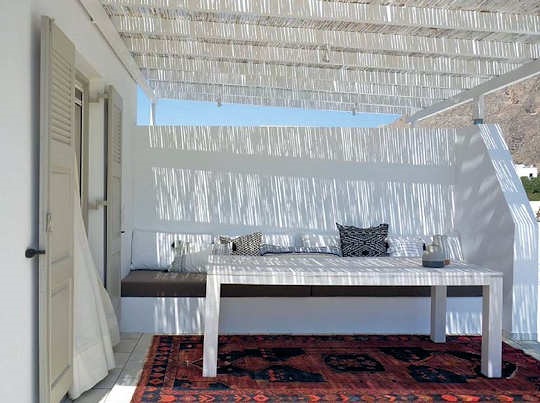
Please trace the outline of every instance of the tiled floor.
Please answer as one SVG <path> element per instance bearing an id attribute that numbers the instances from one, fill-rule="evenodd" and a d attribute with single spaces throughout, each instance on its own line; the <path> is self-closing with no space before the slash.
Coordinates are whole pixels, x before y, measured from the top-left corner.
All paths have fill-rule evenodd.
<path id="1" fill-rule="evenodd" d="M 123 333 L 121 336 L 121 342 L 114 348 L 117 368 L 111 370 L 108 376 L 91 390 L 87 392 L 72 403 L 129 403 L 135 390 L 147 352 L 152 340 L 153 335 L 149 334 L 131 333 Z M 519 342 L 508 340 L 504 341 L 514 347 L 525 350 L 524 352 L 540 360 L 540 343 L 531 341 L 523 341 Z M 62 403 L 72 402 L 71 400 L 67 400 Z"/>
<path id="2" fill-rule="evenodd" d="M 116 368 L 110 371 L 108 376 L 91 390 L 85 393 L 80 397 L 73 401 L 75 403 L 129 403 L 135 390 L 136 385 L 149 347 L 151 343 L 153 335 L 149 334 L 131 333 L 121 333 L 121 342 L 114 348 L 116 363 Z M 66 402 L 72 402 L 71 400 L 66 400 Z"/>

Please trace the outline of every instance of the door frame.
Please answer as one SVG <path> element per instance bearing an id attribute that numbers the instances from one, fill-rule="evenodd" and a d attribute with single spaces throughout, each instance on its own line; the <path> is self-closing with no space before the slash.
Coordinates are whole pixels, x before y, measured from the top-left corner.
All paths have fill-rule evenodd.
<path id="1" fill-rule="evenodd" d="M 122 155 L 123 101 L 120 95 L 113 86 L 109 85 L 105 89 L 104 125 L 105 129 L 104 144 L 105 149 L 104 156 L 105 167 L 104 172 L 104 189 L 106 202 L 104 212 L 105 226 L 104 224 L 105 267 L 104 278 L 105 286 L 111 298 L 115 311 L 119 315 L 121 294 L 120 285 L 122 258 L 122 206 Z M 119 178 L 120 185 L 117 189 L 113 183 L 113 178 Z M 115 130 L 115 124 L 119 125 L 118 130 Z M 112 256 L 118 257 L 110 260 Z"/>
<path id="2" fill-rule="evenodd" d="M 89 170 L 89 89 L 89 81 L 81 72 L 77 70 L 75 76 L 75 88 L 81 90 L 83 95 L 82 100 L 82 119 L 81 142 L 81 159 L 80 163 L 81 169 L 79 173 L 81 192 L 80 197 L 82 214 L 86 232 L 88 232 L 88 204 Z"/>

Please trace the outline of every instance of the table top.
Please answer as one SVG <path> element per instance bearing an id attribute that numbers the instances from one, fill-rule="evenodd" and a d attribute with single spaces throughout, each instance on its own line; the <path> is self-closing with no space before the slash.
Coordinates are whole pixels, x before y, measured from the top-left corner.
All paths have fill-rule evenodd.
<path id="1" fill-rule="evenodd" d="M 224 282 L 254 284 L 332 284 L 334 280 L 339 279 L 339 284 L 362 285 L 431 285 L 443 284 L 454 285 L 464 285 L 487 284 L 491 278 L 502 277 L 502 273 L 477 265 L 460 262 L 454 262 L 442 268 L 427 268 L 422 266 L 421 258 L 389 257 L 339 257 L 328 255 L 307 256 L 303 255 L 257 256 L 211 255 L 207 269 L 208 276 L 218 276 Z"/>

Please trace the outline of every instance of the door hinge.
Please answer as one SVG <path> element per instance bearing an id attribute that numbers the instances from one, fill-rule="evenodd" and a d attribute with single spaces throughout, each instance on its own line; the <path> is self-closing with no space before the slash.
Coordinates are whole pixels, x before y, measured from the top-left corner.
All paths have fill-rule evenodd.
<path id="1" fill-rule="evenodd" d="M 45 230 L 47 233 L 52 232 L 52 215 L 51 213 L 47 213 L 46 218 L 46 226 Z"/>

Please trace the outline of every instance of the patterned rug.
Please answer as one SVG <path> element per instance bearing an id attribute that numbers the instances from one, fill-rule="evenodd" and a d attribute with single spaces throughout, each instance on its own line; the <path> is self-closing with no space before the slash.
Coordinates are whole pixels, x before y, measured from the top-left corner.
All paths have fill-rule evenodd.
<path id="1" fill-rule="evenodd" d="M 465 401 L 469 402 L 492 401 L 540 401 L 540 362 L 520 351 L 503 344 L 503 378 L 489 379 L 480 374 L 481 337 L 449 337 L 447 343 L 435 344 L 427 336 L 219 336 L 218 377 L 203 379 L 198 363 L 185 365 L 202 357 L 202 336 L 155 336 L 133 399 L 132 403 L 201 402 L 234 402 L 241 401 L 264 402 L 323 402 L 344 401 L 348 402 L 397 401 Z"/>

